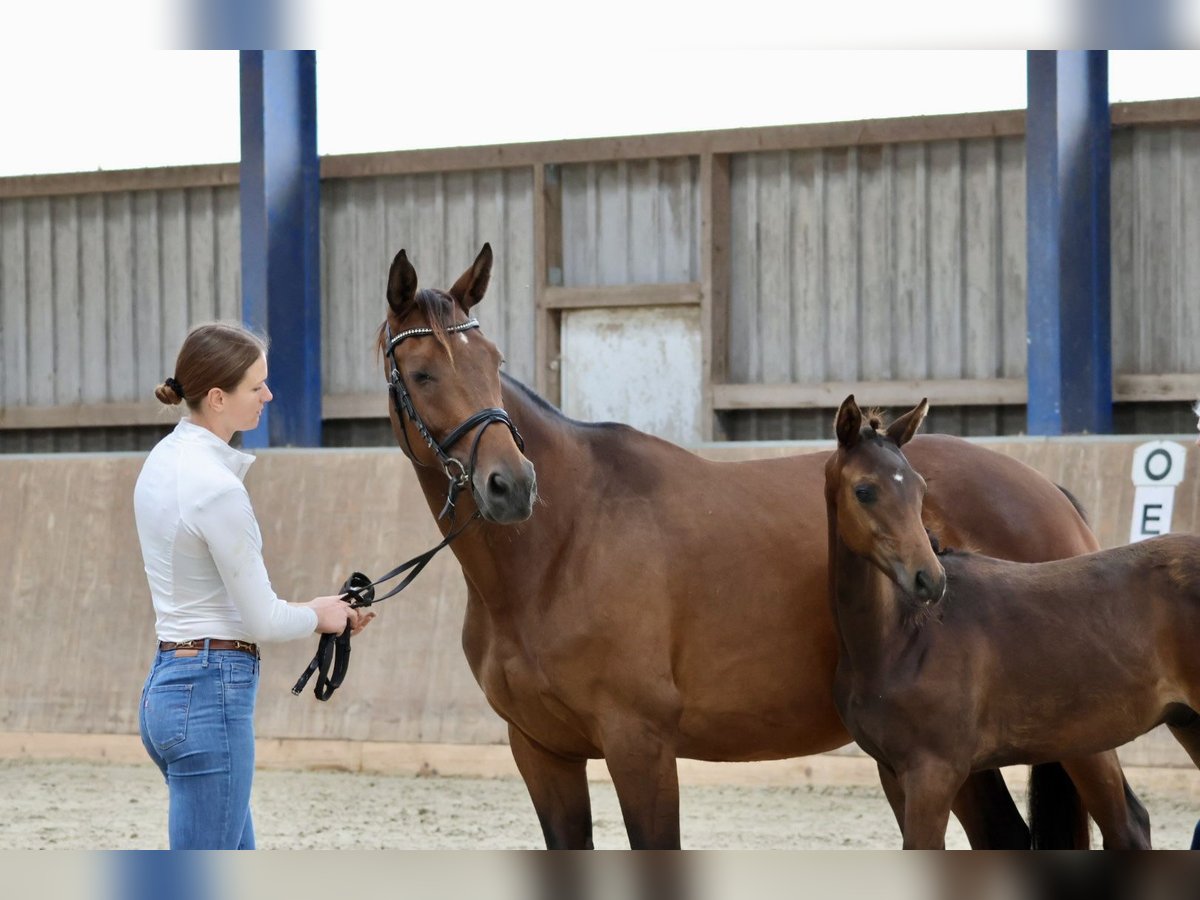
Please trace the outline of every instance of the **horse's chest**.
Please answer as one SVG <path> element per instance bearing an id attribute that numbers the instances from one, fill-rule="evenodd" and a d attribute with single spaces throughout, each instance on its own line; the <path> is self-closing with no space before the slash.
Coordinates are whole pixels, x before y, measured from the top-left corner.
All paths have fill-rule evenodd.
<path id="1" fill-rule="evenodd" d="M 491 705 L 507 720 L 524 732 L 550 748 L 565 752 L 584 753 L 592 748 L 582 722 L 574 713 L 571 705 L 561 691 L 562 679 L 555 679 L 533 658 L 513 651 L 498 648 L 485 659 L 481 672 L 480 684 Z"/>

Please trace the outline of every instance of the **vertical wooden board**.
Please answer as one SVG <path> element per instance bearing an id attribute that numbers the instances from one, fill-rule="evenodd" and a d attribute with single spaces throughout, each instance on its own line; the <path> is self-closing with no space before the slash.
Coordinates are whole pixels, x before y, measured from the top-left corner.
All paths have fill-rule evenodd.
<path id="1" fill-rule="evenodd" d="M 388 222 L 386 192 L 383 184 L 377 179 L 357 179 L 350 182 L 349 203 L 353 243 L 345 248 L 344 269 L 349 277 L 349 289 L 342 313 L 342 325 L 346 330 L 342 355 L 330 361 L 332 367 L 338 370 L 338 381 L 354 392 L 366 392 L 379 383 L 379 369 L 371 349 L 375 332 L 385 313 L 387 275 L 391 260 L 387 243 Z"/>
<path id="2" fill-rule="evenodd" d="M 827 380 L 857 380 L 860 376 L 858 364 L 861 335 L 861 302 L 858 272 L 859 199 L 857 188 L 857 148 L 832 148 L 824 151 L 825 169 L 825 241 L 828 302 L 830 311 L 828 342 Z"/>
<path id="3" fill-rule="evenodd" d="M 26 257 L 29 304 L 27 320 L 29 354 L 28 358 L 29 386 L 27 402 L 33 405 L 53 405 L 55 401 L 54 379 L 56 334 L 55 336 L 53 251 L 54 235 L 50 200 L 44 198 L 26 200 Z"/>
<path id="4" fill-rule="evenodd" d="M 109 367 L 105 283 L 106 268 L 104 202 L 102 194 L 94 193 L 81 196 L 78 204 L 79 227 L 79 313 L 82 341 L 79 369 L 80 385 L 80 400 L 85 403 L 99 403 L 109 400 L 108 381 Z"/>
<path id="5" fill-rule="evenodd" d="M 1000 346 L 1000 375 L 1007 378 L 1023 377 L 1027 370 L 1027 270 L 1025 170 L 1025 151 L 1023 138 L 1000 138 L 999 145 L 1000 260 L 999 292 L 1001 341 Z"/>
<path id="6" fill-rule="evenodd" d="M 1138 213 L 1134 197 L 1134 144 L 1137 134 L 1132 128 L 1113 131 L 1111 148 L 1110 221 L 1112 361 L 1114 374 L 1135 371 L 1140 324 L 1135 297 L 1134 238 Z"/>
<path id="7" fill-rule="evenodd" d="M 860 207 L 858 234 L 861 317 L 861 334 L 859 342 L 859 378 L 887 380 L 894 376 L 897 354 L 907 352 L 907 348 L 897 346 L 894 333 L 893 316 L 895 283 L 893 253 L 894 214 L 892 198 L 893 147 L 875 145 L 860 148 L 857 155 L 857 177 Z"/>
<path id="8" fill-rule="evenodd" d="M 504 212 L 503 177 L 501 170 L 482 170 L 474 173 L 472 191 L 474 205 L 472 250 L 468 263 L 486 242 L 491 244 L 493 252 L 493 271 L 484 300 L 472 311 L 481 323 L 482 331 L 501 349 L 506 343 L 508 322 L 504 312 L 504 295 L 506 291 L 504 268 L 506 262 L 504 229 L 502 223 Z"/>
<path id="9" fill-rule="evenodd" d="M 533 199 L 532 169 L 504 169 L 501 174 L 501 187 L 503 200 L 501 226 L 504 239 L 502 272 L 504 277 L 504 289 L 500 312 L 506 322 L 504 351 L 506 359 L 506 372 L 528 385 L 536 385 L 536 333 L 537 313 L 534 294 Z"/>
<path id="10" fill-rule="evenodd" d="M 999 375 L 1000 310 L 998 261 L 1000 254 L 1000 237 L 998 191 L 1000 185 L 996 143 L 992 138 L 964 141 L 964 178 L 963 182 L 964 232 L 962 313 L 964 318 L 963 375 L 972 378 L 993 378 Z"/>
<path id="11" fill-rule="evenodd" d="M 622 214 L 620 227 L 624 234 L 623 254 L 627 262 L 621 276 L 612 275 L 609 284 L 630 284 L 653 283 L 661 280 L 660 264 L 663 251 L 671 238 L 664 233 L 664 224 L 660 218 L 660 192 L 664 188 L 663 173 L 658 160 L 637 160 L 624 164 L 625 180 L 616 190 L 624 195 L 626 207 Z M 618 226 L 615 217 L 604 224 L 607 231 Z M 605 253 L 615 248 L 606 244 Z"/>
<path id="12" fill-rule="evenodd" d="M 445 215 L 443 229 L 443 238 L 446 249 L 447 268 L 443 281 L 437 286 L 446 290 L 472 264 L 482 245 L 482 240 L 478 237 L 477 208 L 475 193 L 475 172 L 450 173 L 444 178 L 445 201 Z"/>
<path id="13" fill-rule="evenodd" d="M 223 187 L 214 189 L 215 247 L 216 260 L 215 285 L 219 317 L 227 320 L 240 321 L 242 316 L 240 196 L 238 187 Z M 169 344 L 173 335 L 165 334 Z"/>
<path id="14" fill-rule="evenodd" d="M 1160 130 L 1150 129 L 1139 134 L 1135 146 L 1134 202 L 1137 208 L 1134 267 L 1138 313 L 1142 326 L 1135 367 L 1136 373 L 1153 373 L 1160 366 L 1167 371 L 1170 363 L 1167 346 L 1172 343 L 1171 298 L 1171 273 L 1161 262 L 1160 248 L 1173 244 L 1171 212 L 1170 135 Z"/>
<path id="15" fill-rule="evenodd" d="M 105 195 L 105 246 L 108 263 L 105 275 L 105 291 L 108 323 L 109 391 L 110 398 L 116 402 L 148 398 L 148 393 L 139 388 L 134 361 L 137 341 L 134 318 L 135 292 L 133 274 L 135 257 L 134 240 L 133 194 L 126 192 Z"/>
<path id="16" fill-rule="evenodd" d="M 657 219 L 663 236 L 657 267 L 656 280 L 670 283 L 696 281 L 700 280 L 699 254 L 700 215 L 698 186 L 699 162 L 696 157 L 683 157 L 659 161 L 661 185 L 657 199 Z"/>
<path id="17" fill-rule="evenodd" d="M 81 352 L 80 243 L 78 203 L 76 196 L 55 197 L 51 202 L 53 281 L 53 303 L 55 340 L 53 349 L 56 365 L 54 384 L 54 403 L 59 404 L 75 404 L 81 401 Z"/>
<path id="18" fill-rule="evenodd" d="M 348 307 L 354 300 L 348 293 L 348 276 L 344 270 L 344 248 L 351 242 L 346 235 L 346 197 L 349 182 L 342 180 L 330 180 L 321 183 L 321 244 L 322 380 L 325 394 L 351 393 L 353 388 L 344 381 L 340 362 L 348 353 L 345 338 L 348 328 Z"/>
<path id="19" fill-rule="evenodd" d="M 927 145 L 918 143 L 896 145 L 894 152 L 893 199 L 895 284 L 894 293 L 896 306 L 894 319 L 896 352 L 895 377 L 916 380 L 928 376 L 930 351 L 929 343 L 928 266 Z"/>
<path id="20" fill-rule="evenodd" d="M 734 383 L 752 383 L 762 379 L 757 331 L 760 318 L 758 271 L 759 258 L 758 237 L 759 192 L 758 187 L 758 156 L 754 154 L 734 156 L 731 160 L 731 284 L 729 342 L 729 380 Z"/>
<path id="21" fill-rule="evenodd" d="M 930 277 L 931 355 L 930 376 L 936 378 L 957 378 L 963 376 L 962 311 L 963 263 L 962 258 L 963 219 L 961 144 L 956 141 L 940 141 L 930 144 L 928 177 L 930 237 Z"/>
<path id="22" fill-rule="evenodd" d="M 788 154 L 784 152 L 763 153 L 758 160 L 758 214 L 756 220 L 758 232 L 758 268 L 759 312 L 754 337 L 760 345 L 760 379 L 768 383 L 784 383 L 792 381 L 792 298 L 790 294 L 792 264 L 791 216 L 788 202 L 791 196 Z"/>
<path id="23" fill-rule="evenodd" d="M 1180 260 L 1180 274 L 1176 297 L 1181 312 L 1177 331 L 1180 343 L 1177 356 L 1178 371 L 1200 372 L 1200 126 L 1180 126 L 1178 130 L 1181 161 L 1179 198 L 1183 198 L 1181 226 L 1174 249 Z"/>
<path id="24" fill-rule="evenodd" d="M 29 293 L 27 287 L 26 254 L 26 201 L 19 199 L 0 201 L 0 347 L 4 351 L 0 360 L 0 405 L 29 405 L 28 369 L 29 359 Z"/>
<path id="25" fill-rule="evenodd" d="M 188 297 L 193 305 L 203 305 L 213 319 L 220 319 L 220 301 L 216 289 L 216 245 L 212 188 L 192 188 L 183 193 L 186 228 L 186 280 Z M 174 350 L 167 336 L 170 332 L 167 326 L 167 307 L 163 307 L 163 332 L 164 353 L 170 355 Z"/>
<path id="26" fill-rule="evenodd" d="M 139 396 L 144 397 L 173 370 L 177 348 L 164 349 L 161 338 L 161 310 L 169 304 L 187 310 L 189 327 L 205 320 L 196 318 L 188 303 L 185 258 L 186 223 L 181 190 L 162 192 L 138 192 L 133 194 L 134 242 L 132 260 L 134 292 L 133 318 L 135 349 L 132 363 Z"/>
<path id="27" fill-rule="evenodd" d="M 596 285 L 618 285 L 630 283 L 629 232 L 629 164 L 624 161 L 596 167 L 597 215 L 591 240 L 596 248 Z"/>
<path id="28" fill-rule="evenodd" d="M 415 176 L 413 197 L 414 219 L 413 252 L 409 254 L 418 274 L 420 286 L 446 288 L 449 283 L 451 266 L 444 238 L 446 210 L 445 176 L 437 174 Z"/>
<path id="29" fill-rule="evenodd" d="M 791 196 L 789 200 L 792 212 L 789 239 L 793 256 L 790 290 L 794 305 L 790 334 L 793 379 L 801 383 L 821 382 L 826 379 L 828 333 L 830 316 L 824 279 L 826 250 L 825 241 L 824 173 L 823 150 L 802 150 L 789 153 Z"/>
<path id="30" fill-rule="evenodd" d="M 594 251 L 589 239 L 595 219 L 594 198 L 594 185 L 592 181 L 592 165 L 562 165 L 559 169 L 562 196 L 561 215 L 563 266 L 563 283 L 572 286 L 595 284 Z M 533 202 L 538 203 L 539 199 L 535 197 Z"/>

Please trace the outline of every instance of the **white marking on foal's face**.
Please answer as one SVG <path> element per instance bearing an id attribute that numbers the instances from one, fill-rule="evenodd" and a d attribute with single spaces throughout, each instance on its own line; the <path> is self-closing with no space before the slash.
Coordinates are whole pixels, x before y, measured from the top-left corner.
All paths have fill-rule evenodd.
<path id="1" fill-rule="evenodd" d="M 900 471 L 896 471 L 893 476 L 894 480 L 899 483 L 903 483 L 904 479 L 903 475 Z"/>
<path id="2" fill-rule="evenodd" d="M 468 343 L 468 339 L 465 333 L 459 332 L 456 336 L 459 341 L 465 344 Z"/>

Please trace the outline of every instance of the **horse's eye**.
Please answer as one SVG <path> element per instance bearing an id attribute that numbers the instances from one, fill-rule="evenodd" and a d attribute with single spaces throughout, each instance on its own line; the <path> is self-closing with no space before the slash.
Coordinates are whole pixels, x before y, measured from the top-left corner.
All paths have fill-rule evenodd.
<path id="1" fill-rule="evenodd" d="M 854 492 L 856 499 L 861 503 L 867 504 L 872 503 L 877 499 L 876 488 L 872 485 L 861 485 L 854 488 Z"/>
<path id="2" fill-rule="evenodd" d="M 414 383 L 421 385 L 430 383 L 434 380 L 433 376 L 424 371 L 418 371 L 413 374 Z"/>

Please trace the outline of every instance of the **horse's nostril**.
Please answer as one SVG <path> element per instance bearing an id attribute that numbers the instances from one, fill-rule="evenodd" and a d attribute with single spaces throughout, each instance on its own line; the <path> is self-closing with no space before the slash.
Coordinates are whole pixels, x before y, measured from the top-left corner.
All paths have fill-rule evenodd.
<path id="1" fill-rule="evenodd" d="M 509 493 L 510 487 L 509 481 L 499 473 L 493 473 L 488 480 L 488 488 L 490 493 L 494 496 L 503 496 Z"/>
<path id="2" fill-rule="evenodd" d="M 932 579 L 926 571 L 922 569 L 917 572 L 915 578 L 917 593 L 921 596 L 932 599 L 933 594 L 932 586 L 933 586 Z"/>

